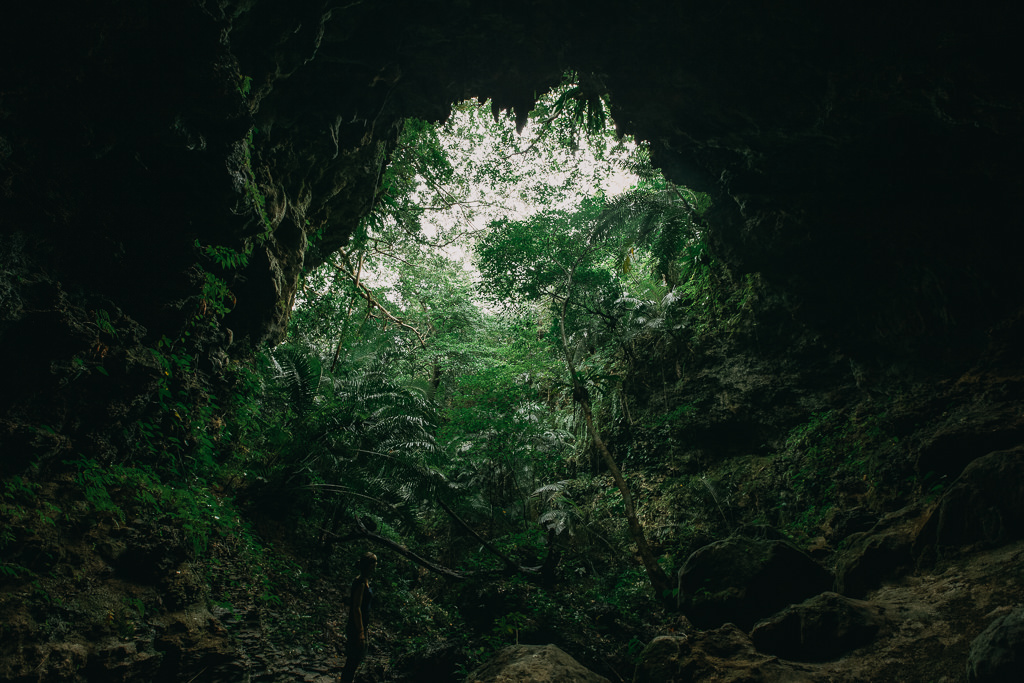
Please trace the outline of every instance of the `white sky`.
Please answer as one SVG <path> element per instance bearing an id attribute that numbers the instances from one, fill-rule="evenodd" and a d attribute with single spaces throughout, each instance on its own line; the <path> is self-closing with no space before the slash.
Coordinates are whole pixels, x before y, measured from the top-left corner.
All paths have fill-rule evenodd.
<path id="1" fill-rule="evenodd" d="M 531 185 L 543 182 L 554 188 L 564 184 L 572 171 L 577 172 L 579 189 L 575 192 L 566 194 L 562 201 L 541 203 L 529 199 L 531 182 L 522 183 L 504 196 L 499 206 L 495 200 L 495 187 L 477 186 L 471 189 L 470 199 L 481 202 L 469 212 L 460 210 L 428 212 L 422 221 L 423 231 L 427 237 L 434 238 L 449 231 L 458 223 L 468 231 L 483 231 L 492 220 L 505 217 L 519 220 L 544 209 L 572 210 L 597 185 L 608 196 L 619 194 L 637 182 L 637 177 L 623 169 L 622 164 L 613 164 L 607 159 L 622 159 L 635 149 L 632 140 L 624 139 L 619 152 L 609 151 L 607 141 L 582 138 L 575 152 L 557 148 L 553 141 L 538 145 L 540 152 L 529 153 L 537 138 L 537 123 L 531 118 L 520 135 L 513 138 L 516 149 L 502 148 L 499 140 L 475 122 L 481 112 L 490 117 L 490 102 L 478 105 L 474 102 L 467 106 L 456 107 L 447 123 L 440 127 L 441 139 L 458 170 L 463 165 L 485 163 L 488 155 L 498 150 L 508 155 L 522 155 L 522 167 L 534 166 L 545 174 Z M 476 272 L 469 243 L 461 242 L 443 250 L 446 256 L 463 264 L 463 268 L 472 273 Z M 471 128 L 487 137 L 483 144 L 468 143 L 458 135 L 458 130 Z M 565 171 L 551 172 L 549 163 L 542 158 L 546 153 L 557 157 L 557 163 Z M 606 160 L 598 159 L 595 144 L 605 144 Z M 503 121 L 506 129 L 514 127 L 512 121 Z"/>
<path id="2" fill-rule="evenodd" d="M 514 135 L 514 122 L 503 114 L 498 124 L 493 123 L 489 101 L 480 106 L 473 102 L 455 106 L 451 118 L 437 130 L 456 172 L 456 178 L 469 178 L 482 167 L 509 165 L 515 172 L 529 176 L 524 181 L 509 187 L 507 182 L 496 184 L 480 183 L 462 189 L 464 201 L 451 209 L 427 211 L 421 219 L 422 232 L 427 239 L 436 240 L 457 231 L 464 233 L 462 237 L 438 251 L 461 266 L 476 279 L 477 269 L 473 263 L 472 233 L 486 230 L 490 222 L 500 218 L 523 219 L 538 211 L 548 209 L 572 210 L 598 187 L 609 196 L 619 194 L 637 182 L 637 177 L 626 171 L 621 163 L 636 147 L 629 138 L 617 143 L 606 138 L 581 136 L 575 152 L 560 146 L 553 140 L 537 144 L 537 124 L 532 118 L 520 135 Z M 401 307 L 400 296 L 393 289 L 398 274 L 385 266 L 363 269 L 362 278 L 371 288 L 389 288 L 388 299 Z M 565 185 L 572 175 L 576 178 L 573 185 L 560 191 L 561 199 L 557 201 L 539 201 L 534 197 L 544 186 L 558 188 Z M 431 198 L 429 191 L 424 191 L 422 205 L 429 205 Z M 605 160 L 600 159 L 595 145 L 603 145 Z M 425 179 L 420 178 L 421 186 L 426 189 Z"/>

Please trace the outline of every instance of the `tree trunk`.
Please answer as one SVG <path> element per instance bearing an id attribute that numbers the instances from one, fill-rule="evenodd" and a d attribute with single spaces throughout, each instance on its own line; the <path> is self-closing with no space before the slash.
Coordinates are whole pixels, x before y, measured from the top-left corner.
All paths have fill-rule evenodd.
<path id="1" fill-rule="evenodd" d="M 443 372 L 439 364 L 436 360 L 432 365 L 432 370 L 430 383 L 435 393 L 439 388 L 439 387 Z"/>
<path id="2" fill-rule="evenodd" d="M 643 529 L 637 517 L 630 489 L 614 459 L 594 425 L 592 410 L 588 395 L 580 404 L 593 442 L 612 475 L 613 480 L 622 495 L 629 532 L 637 548 L 658 599 L 664 601 L 673 587 L 664 571 L 660 566 L 646 539 Z"/>
<path id="3" fill-rule="evenodd" d="M 596 429 L 588 390 L 577 375 L 565 331 L 565 320 L 568 295 L 563 302 L 559 320 L 563 353 L 573 386 L 573 399 L 582 408 L 588 431 L 593 443 L 612 475 L 614 483 L 622 496 L 629 533 L 636 546 L 658 600 L 664 603 L 671 594 L 673 587 L 664 571 L 660 566 L 646 539 L 643 529 L 636 515 L 633 499 L 628 485 L 609 450 Z"/>

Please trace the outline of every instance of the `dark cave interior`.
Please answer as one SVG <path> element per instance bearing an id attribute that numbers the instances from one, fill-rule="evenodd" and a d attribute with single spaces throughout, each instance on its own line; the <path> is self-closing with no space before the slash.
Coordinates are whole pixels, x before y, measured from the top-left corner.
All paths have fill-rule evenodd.
<path id="1" fill-rule="evenodd" d="M 0 46 L 0 353 L 7 363 L 0 400 L 0 473 L 15 477 L 32 462 L 58 462 L 71 451 L 111 463 L 132 458 L 110 436 L 144 411 L 154 392 L 152 363 L 140 360 L 161 337 L 180 334 L 202 300 L 203 245 L 224 245 L 251 254 L 245 269 L 221 273 L 231 287 L 233 310 L 190 340 L 202 369 L 213 374 L 258 344 L 281 342 L 304 270 L 345 244 L 378 196 L 381 174 L 405 117 L 444 120 L 455 102 L 478 96 L 519 118 L 571 68 L 595 94 L 607 95 L 620 131 L 650 142 L 653 162 L 675 183 L 709 193 L 715 204 L 708 221 L 713 249 L 735 274 L 760 272 L 793 323 L 805 326 L 865 369 L 868 383 L 898 374 L 939 390 L 972 373 L 989 392 L 1007 390 L 1019 408 L 1024 324 L 1019 200 L 1024 194 L 1024 82 L 1013 65 L 1021 25 L 1016 4 L 770 2 L 646 0 L 628 3 L 532 0 L 502 5 L 474 0 L 329 3 L 325 0 L 113 0 L 36 5 L 4 20 Z M 1020 443 L 1021 412 L 1010 409 L 985 425 L 993 450 Z M 930 450 L 954 474 L 964 465 L 956 432 Z M 94 312 L 108 310 L 121 331 L 115 342 L 98 340 Z M 110 369 L 68 383 L 76 358 Z M 266 199 L 262 209 L 253 209 L 253 191 Z M 60 427 L 41 435 L 39 424 Z"/>
<path id="2" fill-rule="evenodd" d="M 4 231 L 25 235 L 27 255 L 71 289 L 107 297 L 153 333 L 175 322 L 167 304 L 187 295 L 196 238 L 207 244 L 239 244 L 264 230 L 243 205 L 243 176 L 251 175 L 265 195 L 273 236 L 248 269 L 229 323 L 236 340 L 279 339 L 304 258 L 310 233 L 324 228 L 320 251 L 342 245 L 373 201 L 380 164 L 403 116 L 442 120 L 452 102 L 481 95 L 520 115 L 569 68 L 591 75 L 592 86 L 608 94 L 622 131 L 651 142 L 655 162 L 671 179 L 715 196 L 714 246 L 737 272 L 759 271 L 794 298 L 802 316 L 852 349 L 949 360 L 963 344 L 977 350 L 981 332 L 1013 310 L 1018 303 L 1013 199 L 1020 193 L 1020 88 L 1011 66 L 1012 24 L 1002 13 L 949 6 L 830 9 L 799 2 L 749 8 L 743 3 L 643 2 L 621 9 L 539 1 L 496 12 L 473 3 L 416 3 L 382 20 L 372 2 L 325 10 L 324 3 L 210 3 L 84 6 L 8 26 L 4 60 Z M 252 130 L 253 157 L 248 171 L 239 148 Z M 33 348 L 41 341 L 28 331 L 4 336 Z M 252 79 L 248 96 L 240 93 L 243 78 Z"/>

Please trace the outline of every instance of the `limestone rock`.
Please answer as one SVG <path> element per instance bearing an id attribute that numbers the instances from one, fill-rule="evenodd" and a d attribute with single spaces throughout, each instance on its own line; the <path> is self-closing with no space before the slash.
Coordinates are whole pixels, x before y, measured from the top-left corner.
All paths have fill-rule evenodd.
<path id="1" fill-rule="evenodd" d="M 12 642 L 5 643 L 0 662 L 0 680 L 8 681 L 23 680 L 42 680 L 39 672 L 44 670 L 49 677 L 45 680 L 79 681 L 78 675 L 87 662 L 89 654 L 88 649 L 84 644 L 66 641 L 24 646 Z"/>
<path id="2" fill-rule="evenodd" d="M 391 679 L 399 683 L 447 683 L 457 679 L 456 671 L 465 671 L 467 657 L 462 647 L 452 644 L 443 644 L 425 647 L 397 657 L 392 663 Z"/>
<path id="3" fill-rule="evenodd" d="M 971 644 L 967 667 L 967 678 L 970 683 L 997 683 L 1019 681 L 1024 660 L 1024 608 L 1018 608 L 992 622 Z"/>
<path id="4" fill-rule="evenodd" d="M 210 681 L 241 680 L 245 671 L 238 649 L 232 643 L 222 624 L 204 607 L 196 605 L 182 611 L 160 616 L 151 622 L 157 629 L 153 647 L 162 654 L 161 671 L 175 671 L 179 677 L 187 679 L 201 673 Z"/>
<path id="5" fill-rule="evenodd" d="M 790 603 L 798 602 L 829 589 L 833 583 L 831 575 L 807 555 L 784 540 L 754 539 L 735 536 L 705 546 L 692 554 L 681 569 L 679 579 L 680 593 L 684 602 L 684 611 L 695 625 L 702 628 L 713 628 L 729 621 L 748 631 L 758 620 L 773 614 Z"/>
<path id="6" fill-rule="evenodd" d="M 1009 541 L 1024 538 L 1024 508 L 1019 504 L 1024 497 L 1024 446 L 1009 450 L 993 452 L 974 461 L 966 467 L 961 475 L 943 495 L 922 532 L 917 551 L 926 562 L 948 554 L 973 547 L 985 548 Z"/>
<path id="7" fill-rule="evenodd" d="M 810 676 L 795 666 L 780 662 L 777 658 L 757 652 L 749 638 L 734 625 L 728 624 L 721 628 L 691 636 L 662 636 L 654 639 L 643 651 L 636 679 L 638 683 L 663 683 L 670 680 L 679 683 L 710 680 L 725 682 L 764 683 L 778 682 L 795 683 L 814 680 Z"/>
<path id="8" fill-rule="evenodd" d="M 757 624 L 751 633 L 751 639 L 760 651 L 796 661 L 823 661 L 837 658 L 844 653 L 870 643 L 875 637 L 884 623 L 883 611 L 871 603 L 847 598 L 834 592 L 826 592 L 797 605 L 791 605 L 770 618 Z"/>
<path id="9" fill-rule="evenodd" d="M 465 683 L 609 683 L 608 679 L 585 668 L 556 646 L 517 645 L 503 648 L 495 657 L 468 676 Z"/>
<path id="10" fill-rule="evenodd" d="M 877 587 L 883 580 L 896 577 L 913 568 L 915 563 L 913 547 L 927 519 L 928 511 L 918 505 L 912 505 L 885 516 L 870 530 L 853 534 L 847 538 L 846 548 L 839 556 L 836 563 L 836 591 L 849 596 L 862 597 L 871 589 Z"/>
<path id="11" fill-rule="evenodd" d="M 1018 401 L 1012 396 L 1000 400 L 996 397 L 981 396 L 977 400 L 949 411 L 946 421 L 933 433 L 926 435 L 922 441 L 917 458 L 916 469 L 921 473 L 933 472 L 953 478 L 957 476 L 975 459 L 993 451 L 1008 449 L 1024 441 L 1024 418 L 1021 414 Z"/>

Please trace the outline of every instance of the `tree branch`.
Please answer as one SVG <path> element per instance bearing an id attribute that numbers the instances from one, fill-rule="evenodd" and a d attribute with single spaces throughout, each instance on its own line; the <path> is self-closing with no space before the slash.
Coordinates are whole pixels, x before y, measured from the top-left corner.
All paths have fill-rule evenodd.
<path id="1" fill-rule="evenodd" d="M 417 329 L 392 315 L 383 305 L 376 300 L 365 285 L 360 282 L 360 276 L 352 267 L 347 254 L 343 251 L 338 251 L 349 267 L 348 272 L 336 263 L 330 263 L 336 270 L 351 280 L 355 285 L 356 293 L 367 302 L 371 311 L 375 308 L 380 311 L 387 320 L 402 328 L 409 330 L 417 337 L 421 347 L 426 347 L 426 339 Z M 370 317 L 376 317 L 370 313 Z"/>
<path id="2" fill-rule="evenodd" d="M 345 535 L 341 535 L 323 528 L 318 528 L 324 535 L 341 542 L 348 542 L 365 539 L 389 549 L 414 563 L 451 580 L 462 581 L 470 578 L 493 577 L 515 573 L 522 575 L 526 580 L 537 583 L 550 579 L 560 558 L 560 554 L 555 548 L 553 543 L 549 543 L 549 552 L 543 564 L 537 567 L 525 567 L 506 559 L 511 565 L 502 570 L 496 570 L 472 572 L 460 572 L 439 564 L 408 549 L 407 547 L 369 530 L 361 519 L 355 518 L 352 532 Z M 503 557 L 499 552 L 470 530 L 476 538 Z M 455 518 L 459 519 L 442 502 L 442 506 Z"/>
<path id="3" fill-rule="evenodd" d="M 360 518 L 356 518 L 354 524 L 355 531 L 343 537 L 328 531 L 322 530 L 328 535 L 342 541 L 349 541 L 359 539 L 367 539 L 390 549 L 409 560 L 429 570 L 453 580 L 464 580 L 469 578 L 469 574 L 461 573 L 436 563 L 413 552 L 404 546 L 381 536 L 369 530 Z"/>
<path id="4" fill-rule="evenodd" d="M 502 560 L 508 570 L 517 570 L 521 571 L 527 569 L 520 566 L 513 560 L 499 550 L 488 541 L 482 537 L 456 514 L 444 501 L 439 498 L 436 500 L 441 507 L 454 521 L 481 544 L 486 549 L 492 554 Z"/>

